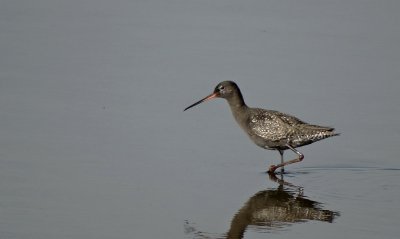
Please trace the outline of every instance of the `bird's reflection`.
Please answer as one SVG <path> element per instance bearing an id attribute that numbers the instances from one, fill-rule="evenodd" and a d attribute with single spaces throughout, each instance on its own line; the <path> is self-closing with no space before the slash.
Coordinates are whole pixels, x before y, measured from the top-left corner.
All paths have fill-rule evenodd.
<path id="1" fill-rule="evenodd" d="M 280 184 L 276 189 L 261 191 L 249 198 L 242 208 L 240 208 L 231 221 L 230 229 L 226 234 L 222 235 L 216 236 L 196 230 L 195 226 L 187 224 L 185 226 L 186 234 L 191 234 L 195 238 L 219 238 L 236 239 L 243 238 L 245 232 L 249 226 L 254 230 L 269 231 L 282 229 L 291 225 L 312 220 L 327 222 L 332 223 L 335 217 L 339 216 L 338 212 L 323 209 L 321 203 L 308 199 L 303 196 L 303 189 L 283 180 L 283 176 L 279 179 L 273 174 L 269 176 L 271 180 Z"/>

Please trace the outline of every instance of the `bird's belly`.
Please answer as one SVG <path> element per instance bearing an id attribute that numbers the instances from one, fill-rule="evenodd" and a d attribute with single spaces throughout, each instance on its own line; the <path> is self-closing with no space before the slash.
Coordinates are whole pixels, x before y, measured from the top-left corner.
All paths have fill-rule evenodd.
<path id="1" fill-rule="evenodd" d="M 256 135 L 249 134 L 250 139 L 257 145 L 262 148 L 270 150 L 285 149 L 287 149 L 286 145 L 285 147 L 286 142 L 270 140 L 260 137 Z"/>
<path id="2" fill-rule="evenodd" d="M 287 141 L 285 139 L 281 140 L 273 139 L 271 138 L 261 137 L 257 135 L 246 127 L 244 126 L 249 124 L 248 123 L 247 121 L 241 122 L 241 119 L 235 117 L 235 121 L 236 120 L 238 124 L 253 142 L 258 146 L 265 149 L 272 150 L 284 150 L 289 148 L 286 145 Z"/>

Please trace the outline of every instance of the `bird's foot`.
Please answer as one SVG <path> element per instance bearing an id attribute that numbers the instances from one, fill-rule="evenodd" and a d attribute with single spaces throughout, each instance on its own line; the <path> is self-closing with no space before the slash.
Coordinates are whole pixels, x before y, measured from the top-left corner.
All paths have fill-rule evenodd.
<path id="1" fill-rule="evenodd" d="M 268 170 L 267 172 L 270 174 L 276 173 L 275 172 L 275 171 L 278 167 L 275 165 L 271 165 Z"/>

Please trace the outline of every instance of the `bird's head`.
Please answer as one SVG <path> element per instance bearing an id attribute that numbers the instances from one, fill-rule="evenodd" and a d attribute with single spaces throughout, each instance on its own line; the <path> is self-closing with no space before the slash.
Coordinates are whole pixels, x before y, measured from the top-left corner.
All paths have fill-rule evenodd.
<path id="1" fill-rule="evenodd" d="M 206 101 L 216 98 L 221 98 L 228 99 L 232 97 L 239 92 L 240 92 L 238 87 L 236 83 L 232 81 L 223 81 L 218 84 L 215 88 L 212 94 L 209 95 L 200 100 L 184 109 L 184 111 Z"/>

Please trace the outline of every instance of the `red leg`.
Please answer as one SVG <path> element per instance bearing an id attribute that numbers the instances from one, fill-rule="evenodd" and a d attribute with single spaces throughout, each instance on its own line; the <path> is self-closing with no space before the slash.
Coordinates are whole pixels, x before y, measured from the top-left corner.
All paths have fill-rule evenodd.
<path id="1" fill-rule="evenodd" d="M 304 155 L 300 152 L 288 144 L 285 145 L 299 156 L 298 157 L 298 158 L 285 162 L 283 162 L 283 153 L 281 154 L 282 156 L 282 160 L 281 164 L 275 165 L 271 165 L 268 171 L 268 173 L 274 173 L 276 169 L 281 168 L 287 165 L 299 162 L 303 160 L 304 159 Z"/>

